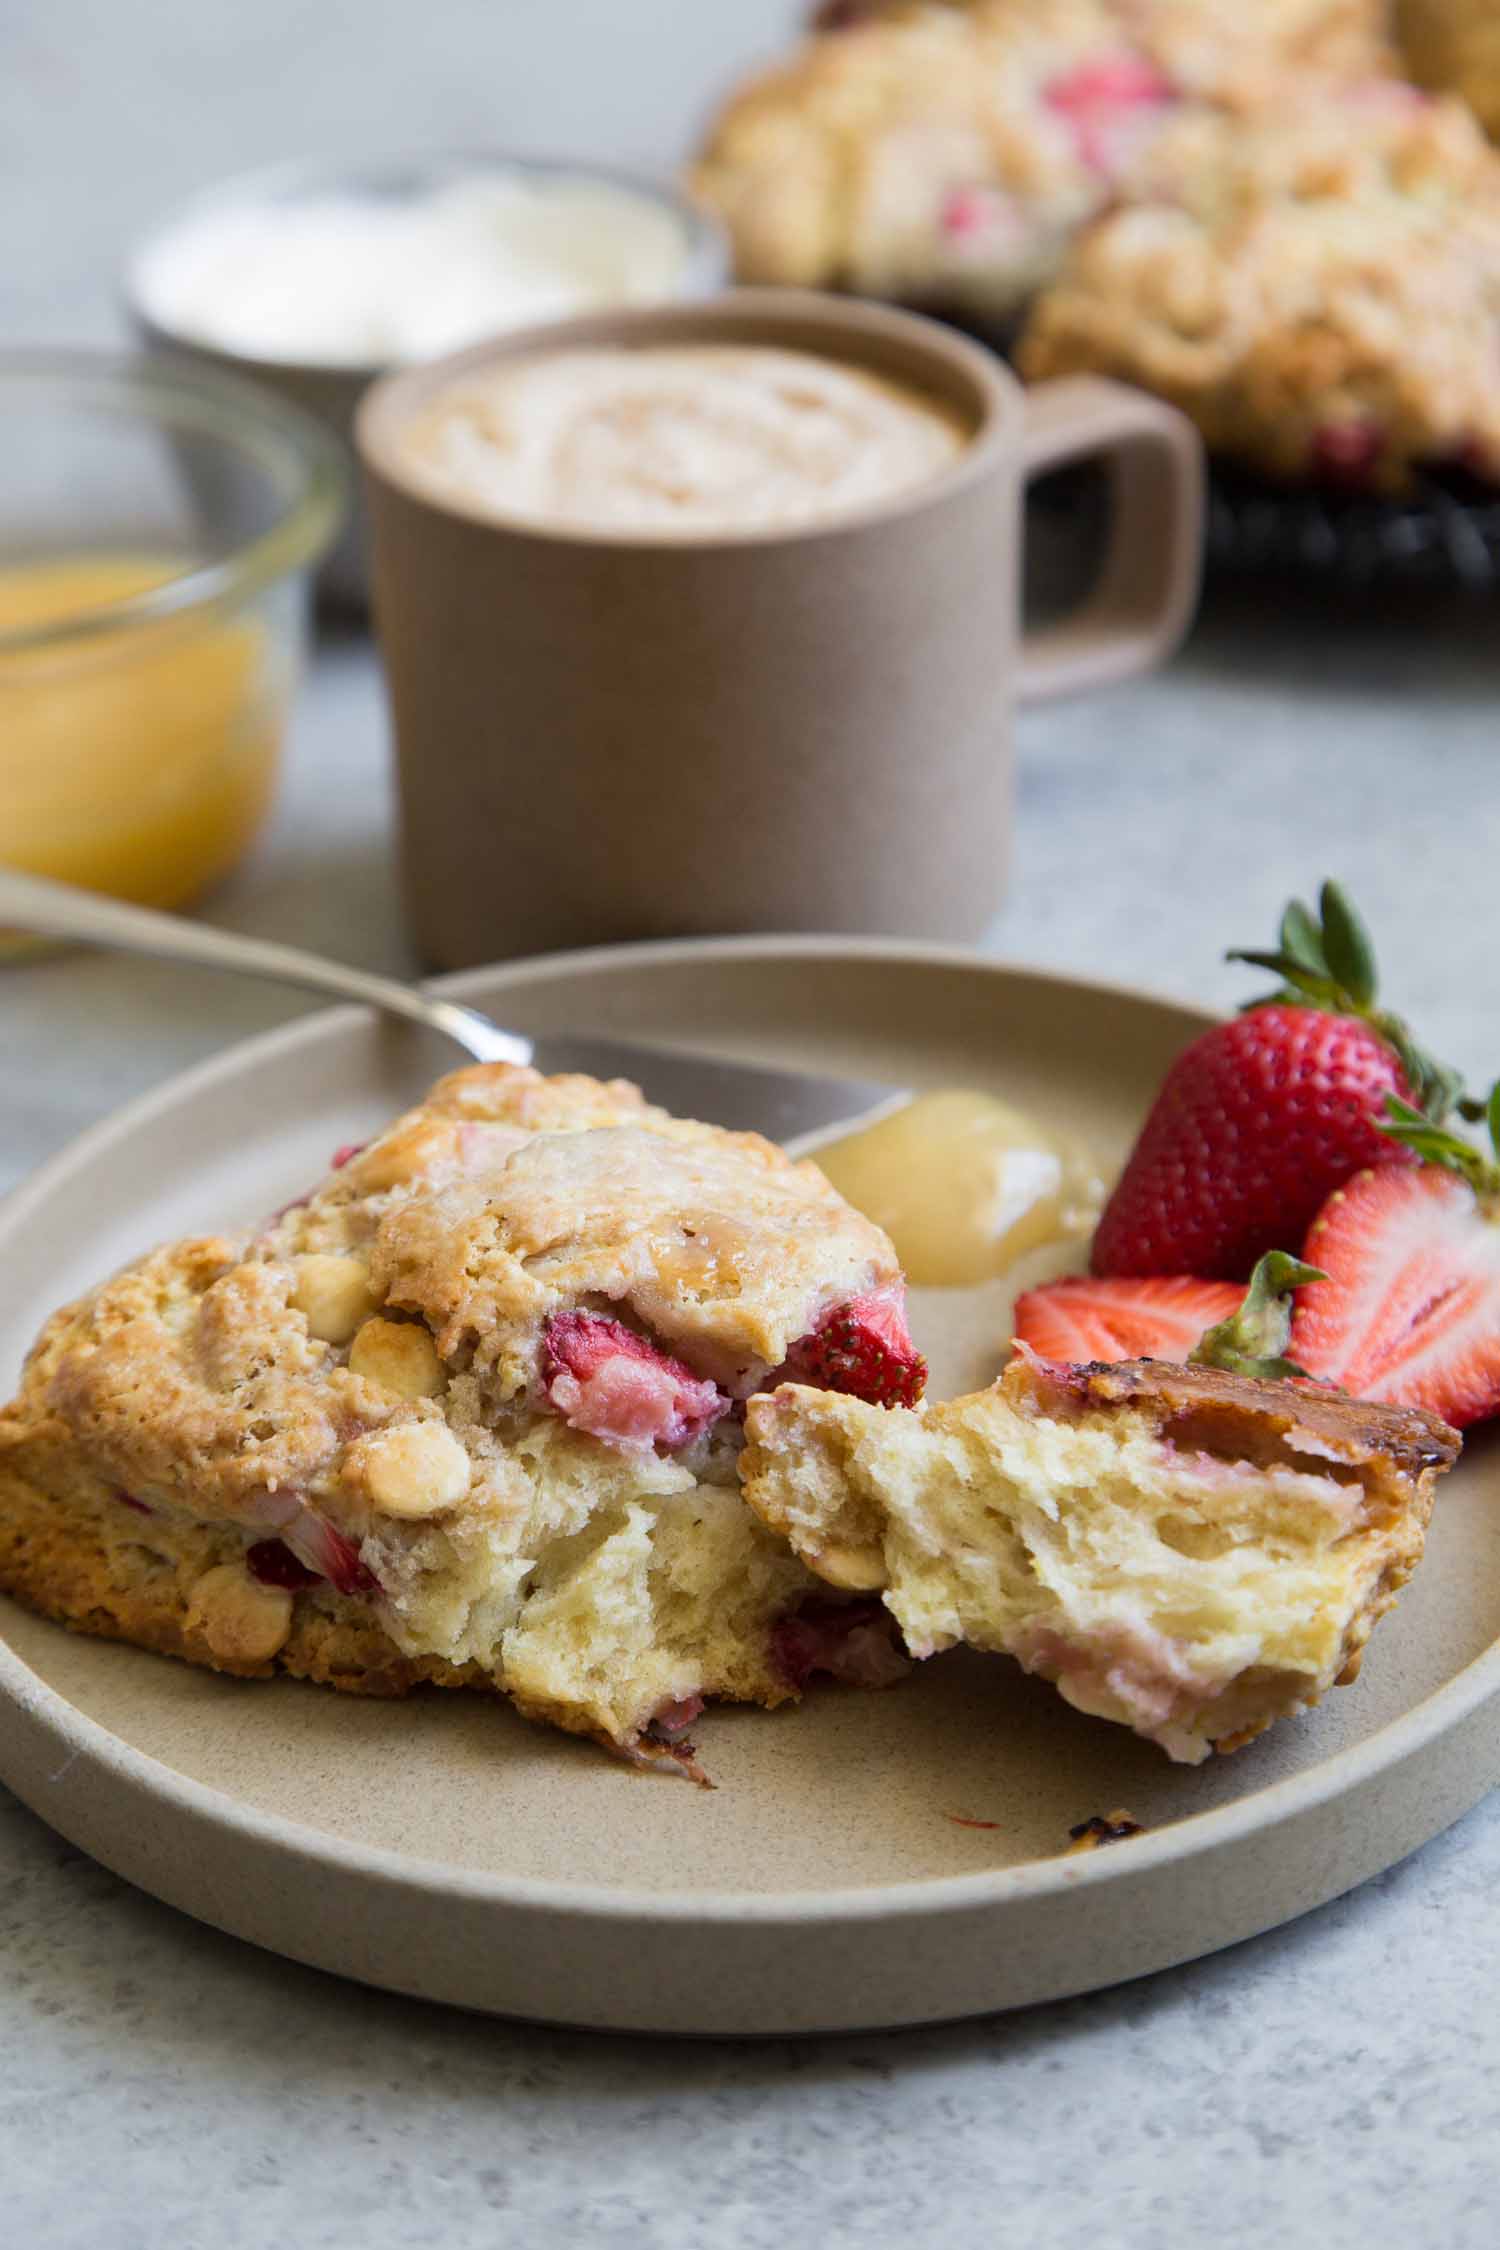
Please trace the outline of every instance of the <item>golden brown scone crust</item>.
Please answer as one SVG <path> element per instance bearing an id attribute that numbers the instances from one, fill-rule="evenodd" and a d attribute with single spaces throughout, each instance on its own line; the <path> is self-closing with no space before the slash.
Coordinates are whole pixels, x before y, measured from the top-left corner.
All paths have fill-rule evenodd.
<path id="1" fill-rule="evenodd" d="M 456 1666 L 403 1653 L 371 1616 L 361 1617 L 346 1604 L 340 1616 L 305 1600 L 295 1606 L 292 1632 L 273 1659 L 238 1659 L 213 1648 L 199 1625 L 190 1622 L 194 1584 L 211 1568 L 239 1557 L 241 1544 L 207 1526 L 189 1528 L 174 1539 L 171 1558 L 138 1543 L 109 1539 L 85 1517 L 61 1510 L 48 1494 L 0 1464 L 0 1587 L 25 1606 L 78 1632 L 127 1643 L 242 1678 L 269 1678 L 279 1671 L 347 1692 L 372 1697 L 399 1697 L 421 1683 L 494 1690 L 493 1678 L 478 1665 Z"/>
<path id="2" fill-rule="evenodd" d="M 558 1308 L 595 1299 L 627 1307 L 668 1345 L 737 1394 L 748 1390 L 834 1302 L 900 1280 L 888 1238 L 845 1203 L 810 1162 L 795 1163 L 767 1139 L 674 1118 L 644 1103 L 634 1088 L 599 1088 L 589 1081 L 539 1081 L 498 1066 L 478 1066 L 441 1080 L 427 1104 L 349 1164 L 343 1177 L 357 1209 L 340 1205 L 337 1185 L 318 1221 L 330 1236 L 363 1239 L 372 1217 L 371 1272 L 379 1294 L 428 1321 L 445 1358 L 461 1352 L 509 1398 L 530 1380 L 542 1322 Z M 387 1202 L 380 1186 L 410 1147 L 419 1162 L 423 1193 Z"/>
<path id="3" fill-rule="evenodd" d="M 775 1659 L 770 1630 L 813 1581 L 743 1505 L 734 1472 L 739 1430 L 731 1414 L 672 1448 L 602 1439 L 554 1412 L 543 1391 L 545 1324 L 559 1312 L 619 1317 L 724 1393 L 748 1392 L 835 1303 L 900 1282 L 890 1242 L 841 1200 L 819 1173 L 758 1138 L 667 1117 L 630 1088 L 494 1065 L 458 1071 L 295 1206 L 246 1234 L 192 1239 L 152 1253 L 49 1321 L 28 1361 L 19 1398 L 0 1414 L 0 1588 L 63 1622 L 257 1677 L 279 1669 L 368 1693 L 399 1693 L 418 1683 L 498 1686 L 525 1712 L 630 1748 L 660 1708 L 710 1694 L 774 1704 L 792 1692 Z M 315 1582 L 269 1587 L 247 1556 L 268 1540 L 290 1549 Z"/>
<path id="4" fill-rule="evenodd" d="M 1368 1637 L 1420 1560 L 1437 1478 L 1457 1457 L 1458 1436 L 1433 1417 L 1289 1386 L 1151 1362 L 1067 1369 L 1021 1354 L 991 1390 L 945 1403 L 885 1411 L 791 1385 L 750 1403 L 741 1469 L 749 1502 L 819 1574 L 846 1590 L 881 1591 L 916 1656 L 961 1641 L 1014 1656 L 1083 1710 L 1127 1724 L 1185 1763 L 1234 1747 L 1356 1677 Z"/>
<path id="5" fill-rule="evenodd" d="M 1472 108 L 1490 135 L 1500 137 L 1500 12 L 1491 0 L 1396 0 L 1396 25 L 1407 68 L 1420 85 L 1460 97 Z"/>
<path id="6" fill-rule="evenodd" d="M 493 1065 L 456 1072 L 296 1206 L 253 1236 L 196 1238 L 153 1253 L 47 1324 L 29 1363 L 21 1399 L 26 1417 L 55 1419 L 116 1482 L 141 1495 L 229 1514 L 269 1489 L 335 1487 L 345 1451 L 363 1436 L 394 1425 L 447 1420 L 484 1448 L 486 1419 L 529 1411 L 547 1317 L 578 1305 L 631 1313 L 667 1347 L 732 1391 L 748 1391 L 831 1304 L 900 1279 L 888 1240 L 841 1199 L 812 1164 L 795 1164 L 762 1138 L 673 1119 L 645 1104 L 636 1091 Z M 376 1313 L 424 1325 L 445 1368 L 442 1399 L 406 1398 L 355 1372 L 345 1338 L 314 1334 L 303 1298 L 334 1260 L 347 1261 L 359 1299 L 350 1337 Z"/>
<path id="7" fill-rule="evenodd" d="M 1034 307 L 1017 358 L 1029 379 L 1096 371 L 1142 385 L 1191 414 L 1212 451 L 1248 462 L 1279 481 L 1336 481 L 1400 492 L 1423 463 L 1455 463 L 1500 482 L 1500 394 L 1492 378 L 1500 310 L 1500 159 L 1460 103 L 1435 102 L 1392 80 L 1311 92 L 1294 82 L 1249 120 L 1186 115 L 1162 131 L 1123 204 L 1080 235 L 1056 280 Z"/>

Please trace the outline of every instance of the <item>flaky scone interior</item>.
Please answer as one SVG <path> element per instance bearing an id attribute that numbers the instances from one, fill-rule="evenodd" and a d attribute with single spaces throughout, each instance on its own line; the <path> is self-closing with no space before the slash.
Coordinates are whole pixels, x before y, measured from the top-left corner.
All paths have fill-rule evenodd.
<path id="1" fill-rule="evenodd" d="M 817 1582 L 744 1504 L 736 1477 L 744 1399 L 785 1372 L 915 1395 L 922 1368 L 903 1327 L 901 1279 L 890 1244 L 821 1178 L 764 1140 L 668 1117 L 628 1086 L 490 1065 L 457 1072 L 366 1148 L 345 1151 L 317 1190 L 254 1233 L 181 1242 L 148 1256 L 51 1320 L 29 1359 L 20 1396 L 0 1417 L 0 1588 L 59 1621 L 239 1674 L 289 1672 L 359 1692 L 394 1695 L 420 1682 L 498 1688 L 528 1714 L 643 1756 L 674 1751 L 704 1697 L 782 1702 L 818 1667 L 889 1677 L 903 1662 L 865 1612 L 845 1635 L 797 1621 Z"/>
<path id="2" fill-rule="evenodd" d="M 1022 1352 L 992 1389 L 945 1403 L 885 1412 L 793 1384 L 750 1402 L 742 1468 L 750 1504 L 831 1585 L 882 1595 L 915 1657 L 961 1642 L 1012 1656 L 1082 1710 L 1125 1724 L 1185 1763 L 1237 1746 L 1357 1675 L 1364 1643 L 1420 1559 L 1437 1477 L 1458 1455 L 1458 1435 L 1427 1414 L 1350 1400 L 1333 1393 L 1150 1361 L 1073 1369 Z"/>

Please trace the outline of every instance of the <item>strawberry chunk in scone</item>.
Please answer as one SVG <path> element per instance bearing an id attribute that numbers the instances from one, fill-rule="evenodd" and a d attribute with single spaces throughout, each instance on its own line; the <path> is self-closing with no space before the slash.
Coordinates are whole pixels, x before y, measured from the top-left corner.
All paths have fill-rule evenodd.
<path id="1" fill-rule="evenodd" d="M 551 1404 L 570 1426 L 617 1444 L 678 1447 L 701 1435 L 728 1410 L 731 1401 L 713 1383 L 697 1377 L 691 1369 L 612 1317 L 577 1311 L 556 1315 L 547 1323 L 543 1344 L 543 1384 Z"/>
<path id="2" fill-rule="evenodd" d="M 893 1685 L 913 1669 L 892 1614 L 877 1600 L 838 1602 L 813 1598 L 782 1620 L 772 1633 L 775 1658 L 788 1683 L 800 1692 L 815 1677 L 823 1676 L 853 1687 L 880 1688 Z"/>
<path id="3" fill-rule="evenodd" d="M 731 1409 L 727 1393 L 616 1318 L 578 1310 L 552 1316 L 543 1339 L 543 1385 L 550 1403 L 569 1425 L 612 1443 L 676 1448 L 701 1436 Z M 875 1405 L 912 1405 L 921 1396 L 928 1370 L 906 1327 L 903 1290 L 888 1287 L 831 1308 L 792 1348 L 785 1363 L 767 1381 L 791 1380 L 860 1397 Z"/>
<path id="4" fill-rule="evenodd" d="M 1107 178 L 1113 176 L 1128 159 L 1141 132 L 1177 95 L 1172 82 L 1146 57 L 1127 51 L 1080 65 L 1054 78 L 1045 89 L 1046 105 L 1069 123 L 1080 158 L 1091 170 Z"/>
<path id="5" fill-rule="evenodd" d="M 922 1397 L 928 1366 L 912 1340 L 906 1324 L 903 1289 L 894 1285 L 831 1308 L 809 1334 L 793 1346 L 781 1374 L 784 1379 L 852 1395 L 881 1406 L 912 1406 Z"/>

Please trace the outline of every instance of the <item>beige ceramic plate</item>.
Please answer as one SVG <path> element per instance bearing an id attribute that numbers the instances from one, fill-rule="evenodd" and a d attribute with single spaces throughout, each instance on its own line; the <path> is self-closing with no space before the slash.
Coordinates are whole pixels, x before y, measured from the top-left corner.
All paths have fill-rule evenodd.
<path id="1" fill-rule="evenodd" d="M 146 1654 L 72 1637 L 0 1604 L 0 1775 L 71 1840 L 168 1902 L 267 1947 L 376 1984 L 489 2010 L 589 2025 L 709 2033 L 855 2028 L 980 2013 L 1111 1982 L 1225 1945 L 1301 1912 L 1382 1869 L 1467 1809 L 1500 1775 L 1498 1461 L 1481 1442 L 1444 1486 L 1425 1567 L 1376 1638 L 1358 1686 L 1233 1758 L 1185 1771 L 997 1659 L 945 1656 L 890 1694 L 818 1691 L 791 1713 L 722 1711 L 695 1729 L 716 1793 L 622 1767 L 478 1697 L 363 1704 L 296 1683 L 236 1684 Z M 717 1041 L 739 1053 L 907 1082 L 985 1084 L 1091 1135 L 1105 1163 L 1117 1162 L 1168 1059 L 1203 1019 L 1144 998 L 878 942 L 763 940 L 618 949 L 470 974 L 455 987 L 519 1025 Z M 350 1013 L 320 1017 L 236 1051 L 124 1113 L 57 1159 L 0 1213 L 0 1362 L 6 1382 L 46 1309 L 160 1236 L 248 1217 L 282 1202 L 443 1066 L 431 1050 Z M 949 1383 L 992 1372 L 1006 1306 L 944 1308 L 929 1294 L 915 1308 Z M 1149 1826 L 1146 1836 L 1084 1857 L 1061 1856 L 1071 1824 L 1120 1805 Z"/>

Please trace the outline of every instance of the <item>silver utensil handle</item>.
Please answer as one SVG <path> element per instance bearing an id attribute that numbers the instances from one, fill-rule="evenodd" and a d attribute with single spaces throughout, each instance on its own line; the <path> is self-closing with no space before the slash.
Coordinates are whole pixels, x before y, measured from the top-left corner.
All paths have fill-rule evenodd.
<path id="1" fill-rule="evenodd" d="M 528 1063 L 533 1053 L 532 1041 L 494 1025 L 475 1011 L 391 979 L 342 964 L 277 942 L 244 936 L 0 866 L 0 924 L 46 936 L 77 941 L 251 975 L 366 1004 L 411 1019 L 450 1038 L 479 1060 Z"/>

